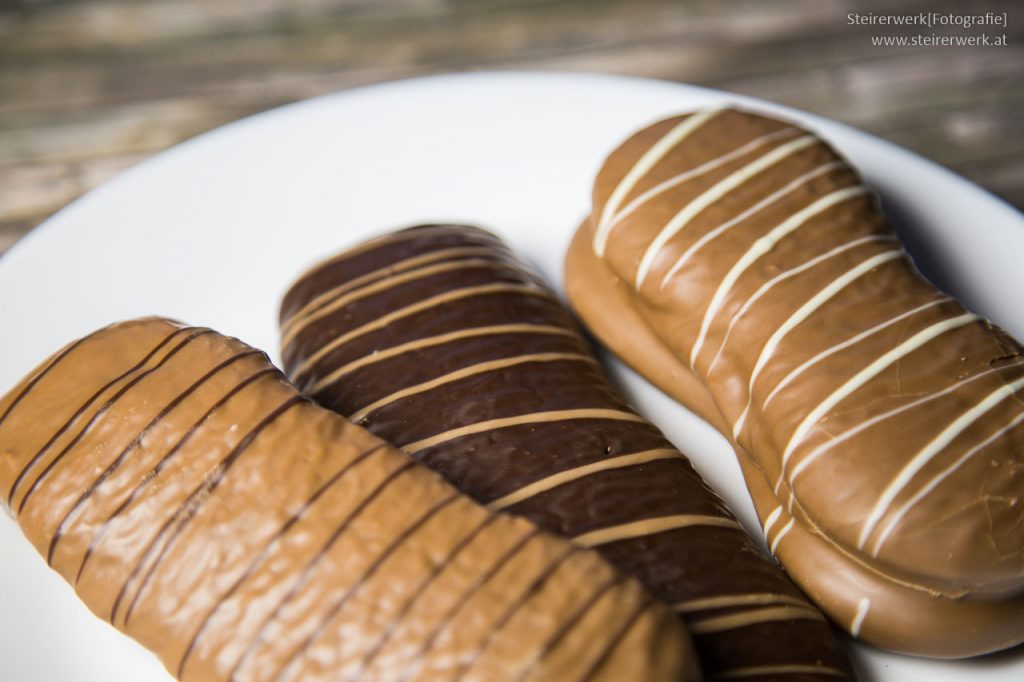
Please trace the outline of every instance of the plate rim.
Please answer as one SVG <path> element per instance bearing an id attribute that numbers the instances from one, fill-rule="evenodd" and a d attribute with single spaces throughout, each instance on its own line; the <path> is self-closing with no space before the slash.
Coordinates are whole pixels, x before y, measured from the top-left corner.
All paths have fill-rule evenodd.
<path id="1" fill-rule="evenodd" d="M 321 106 L 326 102 L 373 95 L 382 91 L 423 86 L 444 85 L 450 82 L 503 79 L 510 80 L 585 80 L 673 89 L 678 88 L 713 97 L 729 96 L 742 105 L 780 114 L 793 119 L 811 121 L 815 127 L 841 131 L 914 163 L 922 165 L 973 192 L 979 192 L 994 205 L 1006 210 L 1024 226 L 1024 212 L 993 192 L 932 159 L 873 133 L 819 114 L 752 96 L 710 87 L 662 79 L 595 72 L 578 72 L 559 70 L 482 70 L 477 71 L 449 72 L 395 79 L 343 89 L 284 104 L 225 123 L 175 143 L 130 166 L 68 202 L 20 238 L 0 256 L 0 274 L 4 273 L 11 260 L 26 257 L 22 254 L 44 234 L 56 229 L 82 208 L 119 185 L 196 147 L 207 144 L 213 139 L 251 126 L 264 124 L 271 125 L 275 119 L 286 117 L 304 109 Z"/>

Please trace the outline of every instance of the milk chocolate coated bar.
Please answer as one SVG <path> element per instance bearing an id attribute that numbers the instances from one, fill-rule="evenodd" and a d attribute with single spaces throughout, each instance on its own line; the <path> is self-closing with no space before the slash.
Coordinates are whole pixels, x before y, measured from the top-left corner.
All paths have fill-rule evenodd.
<path id="1" fill-rule="evenodd" d="M 567 260 L 566 286 L 575 308 L 600 338 L 656 384 L 705 417 L 733 441 L 771 548 L 797 582 L 847 631 L 881 647 L 933 656 L 970 656 L 1024 641 L 1024 358 L 1018 342 L 933 287 L 917 273 L 859 175 L 819 137 L 783 121 L 733 110 L 699 112 L 662 121 L 635 134 L 609 156 L 595 182 L 593 214 L 576 235 Z"/>
<path id="2" fill-rule="evenodd" d="M 611 562 L 640 578 L 657 597 L 675 607 L 694 634 L 705 673 L 711 678 L 834 680 L 850 676 L 849 665 L 828 624 L 769 559 L 761 554 L 722 502 L 656 428 L 630 409 L 615 392 L 570 317 L 543 284 L 488 232 L 465 226 L 421 226 L 382 237 L 333 258 L 304 275 L 285 297 L 282 309 L 283 358 L 290 375 L 308 395 L 396 444 L 490 507 L 518 514 L 604 554 Z"/>
<path id="3" fill-rule="evenodd" d="M 156 652 L 170 672 L 185 680 L 473 680 L 695 679 L 695 662 L 687 637 L 675 618 L 634 582 L 613 571 L 600 556 L 543 533 L 527 521 L 489 512 L 375 436 L 300 397 L 261 352 L 214 332 L 151 318 L 114 325 L 67 346 L 0 400 L 0 489 L 26 535 L 93 611 Z"/>

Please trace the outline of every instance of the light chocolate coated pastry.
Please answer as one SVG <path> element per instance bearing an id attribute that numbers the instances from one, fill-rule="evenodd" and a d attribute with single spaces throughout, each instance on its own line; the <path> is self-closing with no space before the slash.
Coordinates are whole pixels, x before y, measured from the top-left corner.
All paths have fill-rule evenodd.
<path id="1" fill-rule="evenodd" d="M 542 532 L 525 520 L 491 513 L 383 441 L 301 397 L 259 351 L 214 332 L 151 318 L 110 326 L 64 348 L 0 400 L 0 483 L 8 505 L 29 539 L 94 612 L 154 651 L 172 673 L 184 680 L 553 680 L 694 679 L 696 666 L 688 636 L 675 618 L 634 581 L 614 571 L 600 556 Z"/>
<path id="2" fill-rule="evenodd" d="M 599 551 L 614 564 L 641 579 L 656 596 L 679 611 L 694 636 L 705 674 L 711 679 L 837 680 L 852 677 L 847 659 L 827 622 L 768 557 L 764 556 L 682 454 L 616 394 L 570 316 L 536 276 L 527 270 L 494 235 L 466 226 L 420 226 L 372 240 L 311 269 L 286 295 L 282 308 L 283 358 L 291 376 L 308 395 L 401 447 L 494 510 L 507 510 Z"/>
<path id="3" fill-rule="evenodd" d="M 737 110 L 705 111 L 661 121 L 632 136 L 609 156 L 595 181 L 593 215 L 578 231 L 567 258 L 566 287 L 574 306 L 599 338 L 649 379 L 715 425 L 734 445 L 770 546 L 792 577 L 831 617 L 853 635 L 887 649 L 939 657 L 973 656 L 1024 641 L 1024 362 L 1020 344 L 933 287 L 917 273 L 859 175 L 819 138 L 789 123 Z"/>

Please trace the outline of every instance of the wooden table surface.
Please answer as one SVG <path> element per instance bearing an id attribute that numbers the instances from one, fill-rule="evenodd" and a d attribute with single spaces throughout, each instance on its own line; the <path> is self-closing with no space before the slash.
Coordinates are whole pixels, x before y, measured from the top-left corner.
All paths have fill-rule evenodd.
<path id="1" fill-rule="evenodd" d="M 105 0 L 0 0 L 0 253 L 67 202 L 116 173 L 177 142 L 246 115 L 300 99 L 368 83 L 448 71 L 513 68 L 593 71 L 647 76 L 704 85 L 769 99 L 850 123 L 938 161 L 1022 208 L 1024 197 L 1024 7 L 1008 0 L 967 2 L 799 0 Z M 1008 25 L 971 28 L 850 26 L 848 12 L 906 15 L 927 11 L 966 13 L 1007 12 Z M 916 34 L 1005 35 L 1005 47 L 881 47 L 872 44 L 871 36 Z"/>

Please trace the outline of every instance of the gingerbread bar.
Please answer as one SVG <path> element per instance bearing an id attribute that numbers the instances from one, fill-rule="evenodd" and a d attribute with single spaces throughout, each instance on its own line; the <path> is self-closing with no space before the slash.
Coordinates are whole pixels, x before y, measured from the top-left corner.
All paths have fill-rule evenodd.
<path id="1" fill-rule="evenodd" d="M 152 318 L 114 325 L 68 345 L 0 400 L 0 491 L 29 539 L 94 612 L 151 649 L 181 680 L 358 679 L 403 680 L 462 679 L 552 680 L 695 679 L 695 664 L 687 635 L 676 620 L 635 582 L 612 569 L 600 556 L 542 532 L 525 520 L 489 512 L 390 445 L 300 396 L 258 350 L 210 331 Z"/>
<path id="2" fill-rule="evenodd" d="M 793 578 L 838 623 L 854 635 L 884 648 L 932 656 L 961 657 L 1002 649 L 1024 641 L 1024 357 L 1019 343 L 921 278 L 857 172 L 815 134 L 783 121 L 735 110 L 715 110 L 670 118 L 636 133 L 609 156 L 595 181 L 593 215 L 577 233 L 567 260 L 566 287 L 575 308 L 598 337 L 651 380 L 712 423 L 733 442 L 771 548 Z"/>

